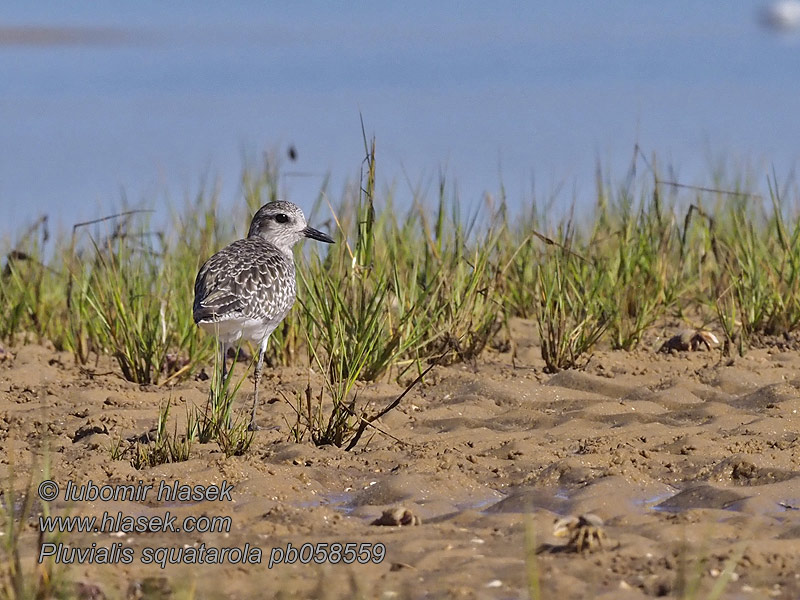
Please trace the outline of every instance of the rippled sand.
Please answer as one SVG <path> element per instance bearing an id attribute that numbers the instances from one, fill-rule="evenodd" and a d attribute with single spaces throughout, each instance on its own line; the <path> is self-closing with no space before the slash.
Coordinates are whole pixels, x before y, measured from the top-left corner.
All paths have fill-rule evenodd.
<path id="1" fill-rule="evenodd" d="M 56 482 L 138 483 L 234 484 L 233 502 L 147 503 L 132 502 L 52 503 L 56 514 L 101 514 L 106 511 L 135 515 L 232 516 L 230 534 L 70 534 L 65 538 L 73 546 L 121 544 L 133 548 L 137 558 L 131 565 L 73 565 L 69 577 L 123 598 L 129 589 L 158 589 L 163 596 L 196 586 L 196 597 L 433 598 L 528 598 L 529 574 L 538 574 L 543 598 L 626 598 L 677 597 L 698 578 L 703 593 L 713 587 L 733 554 L 742 554 L 722 598 L 800 598 L 800 352 L 791 348 L 760 348 L 733 362 L 721 361 L 718 351 L 656 354 L 659 340 L 651 337 L 636 353 L 597 351 L 585 370 L 545 375 L 531 322 L 514 322 L 518 356 L 489 351 L 478 364 L 438 367 L 380 425 L 403 443 L 378 434 L 352 452 L 286 441 L 293 413 L 278 393 L 304 389 L 310 379 L 306 369 L 285 368 L 265 374 L 263 388 L 274 392 L 259 412 L 260 433 L 247 456 L 226 459 L 215 444 L 194 445 L 190 461 L 138 471 L 123 461 L 111 461 L 112 441 L 143 434 L 155 426 L 159 403 L 171 398 L 180 432 L 184 427 L 187 405 L 204 403 L 209 382 L 191 381 L 170 389 L 141 387 L 121 380 L 111 360 L 83 370 L 74 366 L 71 355 L 32 345 L 12 349 L 13 358 L 0 362 L 0 474 L 7 481 L 12 456 L 19 483 L 37 455 L 39 466 L 48 461 Z M 271 548 L 310 542 L 386 544 L 385 559 L 378 564 L 276 565 L 266 569 Z M 216 547 L 257 547 L 263 550 L 262 564 L 193 567 L 142 565 L 138 559 L 144 547 L 179 547 L 203 544 Z M 560 518 L 587 514 L 599 516 L 602 532 L 586 531 L 584 539 L 554 536 L 554 523 Z M 358 397 L 382 407 L 403 391 L 396 383 L 380 383 L 361 388 Z M 405 509 L 405 522 L 422 524 L 391 527 L 372 525 L 387 509 Z M 26 536 L 26 555 L 35 553 L 35 533 Z M 320 377 L 311 374 L 311 384 L 319 389 Z"/>

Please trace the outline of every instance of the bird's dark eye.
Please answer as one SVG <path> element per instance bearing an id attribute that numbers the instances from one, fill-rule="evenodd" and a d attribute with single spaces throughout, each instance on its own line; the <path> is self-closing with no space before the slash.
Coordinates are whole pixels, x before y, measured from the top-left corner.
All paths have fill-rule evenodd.
<path id="1" fill-rule="evenodd" d="M 289 218 L 286 214 L 280 213 L 275 216 L 276 223 L 277 222 L 283 224 L 288 222 Z"/>

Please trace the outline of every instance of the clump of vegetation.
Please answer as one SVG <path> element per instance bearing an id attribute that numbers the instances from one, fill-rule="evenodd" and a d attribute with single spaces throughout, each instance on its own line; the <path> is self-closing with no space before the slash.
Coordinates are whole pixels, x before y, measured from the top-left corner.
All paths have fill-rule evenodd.
<path id="1" fill-rule="evenodd" d="M 120 439 L 113 443 L 110 450 L 112 460 L 128 460 L 133 467 L 140 470 L 168 463 L 181 462 L 189 460 L 193 438 L 188 434 L 180 435 L 175 424 L 171 432 L 168 428 L 168 423 L 172 400 L 168 400 L 159 407 L 159 414 L 155 429 L 151 432 L 147 432 L 134 439 L 124 441 Z"/>
<path id="2" fill-rule="evenodd" d="M 171 406 L 171 399 L 161 405 L 155 429 L 125 443 L 120 439 L 110 447 L 112 460 L 128 460 L 135 469 L 145 469 L 162 464 L 187 461 L 190 457 L 193 442 L 203 443 L 216 442 L 227 457 L 244 455 L 253 443 L 254 432 L 249 429 L 249 420 L 241 414 L 233 418 L 233 401 L 244 380 L 244 373 L 237 381 L 233 382 L 233 369 L 229 370 L 223 380 L 220 365 L 213 372 L 207 403 L 201 407 L 192 406 L 187 411 L 186 431 L 180 434 L 176 423 L 170 432 L 168 425 Z"/>
<path id="3" fill-rule="evenodd" d="M 225 377 L 220 363 L 214 368 L 207 402 L 202 408 L 192 407 L 188 416 L 187 439 L 196 440 L 200 443 L 216 441 L 226 456 L 241 455 L 248 450 L 254 438 L 254 432 L 249 430 L 249 421 L 241 414 L 234 419 L 233 410 L 233 403 L 237 393 L 244 381 L 244 374 L 234 383 L 233 378 L 233 368 L 225 371 Z M 237 346 L 236 351 L 237 356 L 239 351 Z"/>
<path id="4" fill-rule="evenodd" d="M 553 372 L 578 366 L 580 358 L 591 350 L 606 329 L 609 319 L 605 311 L 605 300 L 602 294 L 606 287 L 607 273 L 594 267 L 567 249 L 563 247 L 555 251 L 554 256 L 537 266 L 537 288 L 539 296 L 534 312 L 540 337 L 541 353 L 548 371 Z"/>
<path id="5" fill-rule="evenodd" d="M 363 414 L 356 414 L 356 395 L 348 403 L 339 395 L 334 395 L 331 407 L 326 410 L 323 406 L 324 402 L 324 393 L 321 389 L 316 397 L 310 383 L 304 391 L 296 394 L 294 402 L 287 400 L 297 415 L 295 423 L 290 425 L 289 440 L 300 443 L 307 439 L 317 446 L 330 445 L 341 447 L 351 439 L 358 427 L 359 419 L 363 418 Z"/>

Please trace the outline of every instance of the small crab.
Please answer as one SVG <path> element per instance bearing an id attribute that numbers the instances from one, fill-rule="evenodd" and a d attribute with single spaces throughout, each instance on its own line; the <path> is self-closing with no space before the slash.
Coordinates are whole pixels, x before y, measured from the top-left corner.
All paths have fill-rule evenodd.
<path id="1" fill-rule="evenodd" d="M 395 526 L 420 525 L 422 520 L 410 510 L 403 507 L 395 507 L 383 511 L 383 515 L 371 523 L 372 525 Z"/>
<path id="2" fill-rule="evenodd" d="M 553 528 L 553 535 L 557 537 L 569 537 L 567 543 L 561 547 L 561 551 L 567 551 L 581 553 L 585 551 L 590 552 L 604 548 L 604 544 L 607 540 L 602 520 L 599 516 L 592 514 L 585 514 L 576 517 L 572 516 L 562 518 L 556 521 Z"/>
<path id="3" fill-rule="evenodd" d="M 719 344 L 719 340 L 712 332 L 699 329 L 686 329 L 664 342 L 658 351 L 664 353 L 672 351 L 697 351 L 701 346 L 705 346 L 707 350 L 711 350 L 711 346 Z"/>

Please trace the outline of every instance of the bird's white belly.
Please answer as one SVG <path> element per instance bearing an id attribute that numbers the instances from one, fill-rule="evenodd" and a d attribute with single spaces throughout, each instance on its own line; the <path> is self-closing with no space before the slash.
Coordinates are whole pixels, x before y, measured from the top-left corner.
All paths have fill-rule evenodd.
<path id="1" fill-rule="evenodd" d="M 276 328 L 280 321 L 266 321 L 244 317 L 232 317 L 213 321 L 203 321 L 198 324 L 203 330 L 217 337 L 222 344 L 232 346 L 241 341 L 248 341 L 260 345 Z"/>

